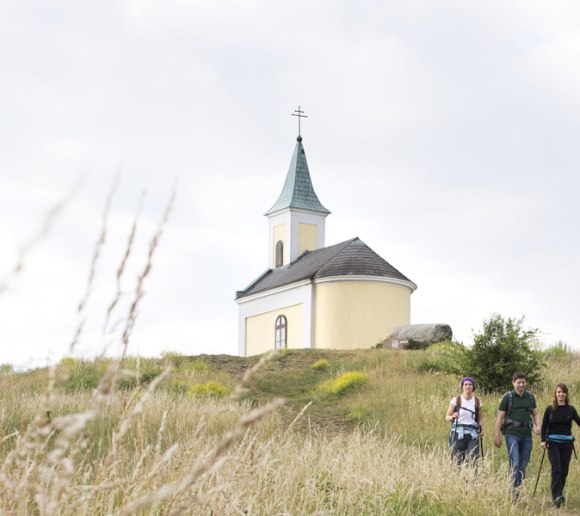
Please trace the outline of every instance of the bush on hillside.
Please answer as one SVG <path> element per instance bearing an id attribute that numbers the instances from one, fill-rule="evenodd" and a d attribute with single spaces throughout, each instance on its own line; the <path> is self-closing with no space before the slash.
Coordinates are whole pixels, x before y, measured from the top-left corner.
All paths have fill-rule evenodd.
<path id="1" fill-rule="evenodd" d="M 318 386 L 317 390 L 341 396 L 347 392 L 348 392 L 366 384 L 369 380 L 368 375 L 359 371 L 351 371 L 343 374 L 336 378 L 327 381 Z"/>
<path id="2" fill-rule="evenodd" d="M 230 393 L 232 389 L 215 381 L 209 381 L 202 384 L 197 384 L 192 386 L 189 391 L 190 395 L 194 396 L 207 397 L 213 397 L 220 398 Z"/>
<path id="3" fill-rule="evenodd" d="M 0 374 L 7 374 L 5 375 L 12 374 L 14 371 L 14 369 L 12 365 L 7 363 L 3 363 L 5 364 L 0 364 Z"/>
<path id="4" fill-rule="evenodd" d="M 465 354 L 465 349 L 463 345 L 459 343 L 450 341 L 446 341 L 429 346 L 426 351 L 425 356 L 419 363 L 417 368 L 419 372 L 424 373 L 442 372 L 443 373 L 461 375 L 464 367 L 463 366 Z"/>
<path id="5" fill-rule="evenodd" d="M 326 359 L 320 359 L 310 365 L 310 369 L 317 370 L 317 371 L 322 370 L 326 370 L 331 367 L 330 366 L 330 362 Z"/>
<path id="6" fill-rule="evenodd" d="M 505 318 L 498 314 L 492 314 L 488 320 L 484 320 L 482 332 L 474 334 L 474 343 L 472 348 L 465 353 L 464 373 L 474 377 L 480 388 L 488 392 L 509 390 L 512 386 L 512 376 L 515 371 L 520 371 L 525 374 L 528 385 L 537 384 L 541 379 L 544 365 L 542 353 L 533 347 L 537 342 L 538 329 L 523 329 L 524 318 Z"/>
<path id="7" fill-rule="evenodd" d="M 59 362 L 57 367 L 58 375 L 56 385 L 67 393 L 91 391 L 96 388 L 104 370 L 101 363 L 96 361 L 91 361 L 73 357 L 63 357 Z"/>
<path id="8" fill-rule="evenodd" d="M 544 357 L 561 361 L 569 358 L 571 350 L 570 347 L 565 344 L 561 341 L 543 350 L 542 351 Z"/>

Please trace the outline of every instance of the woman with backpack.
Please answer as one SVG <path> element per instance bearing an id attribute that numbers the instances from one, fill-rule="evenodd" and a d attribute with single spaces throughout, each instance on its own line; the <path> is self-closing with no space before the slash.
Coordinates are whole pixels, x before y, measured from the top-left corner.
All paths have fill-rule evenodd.
<path id="1" fill-rule="evenodd" d="M 544 413 L 541 430 L 541 447 L 548 450 L 548 456 L 551 466 L 551 487 L 553 502 L 558 508 L 565 502 L 563 491 L 569 469 L 569 465 L 574 448 L 574 438 L 572 434 L 572 420 L 580 426 L 580 417 L 575 408 L 569 404 L 568 387 L 562 383 L 558 383 L 555 388 L 551 405 L 547 407 Z"/>
<path id="2" fill-rule="evenodd" d="M 467 459 L 470 460 L 476 460 L 479 456 L 480 451 L 479 444 L 479 439 L 483 434 L 482 403 L 473 393 L 475 389 L 475 381 L 470 377 L 464 377 L 461 381 L 461 395 L 454 397 L 450 402 L 446 417 L 446 421 L 453 422 L 449 439 L 449 444 L 452 451 L 453 458 L 460 464 Z"/>

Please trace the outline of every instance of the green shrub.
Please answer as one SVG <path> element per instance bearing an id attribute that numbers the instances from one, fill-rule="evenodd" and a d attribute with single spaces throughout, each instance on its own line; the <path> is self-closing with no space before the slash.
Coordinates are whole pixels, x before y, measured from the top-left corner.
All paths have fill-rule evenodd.
<path id="1" fill-rule="evenodd" d="M 64 389 L 66 393 L 89 391 L 95 389 L 101 377 L 101 372 L 95 361 L 88 361 L 72 357 L 63 357 L 59 362 L 57 368 L 57 386 Z"/>
<path id="2" fill-rule="evenodd" d="M 188 356 L 182 355 L 176 352 L 170 351 L 166 351 L 161 353 L 161 358 L 165 361 L 169 363 L 173 368 L 178 369 L 189 362 L 190 362 L 190 358 Z"/>
<path id="3" fill-rule="evenodd" d="M 209 381 L 205 383 L 193 385 L 189 390 L 189 394 L 193 396 L 208 397 L 223 397 L 231 392 L 230 388 L 219 383 L 215 381 Z"/>
<path id="4" fill-rule="evenodd" d="M 364 405 L 358 405 L 351 407 L 346 415 L 346 420 L 348 421 L 360 423 L 366 420 L 372 413 L 371 409 Z"/>
<path id="5" fill-rule="evenodd" d="M 159 368 L 155 369 L 152 369 L 144 371 L 140 376 L 140 383 L 145 384 L 147 384 L 154 380 L 157 376 L 162 373 L 162 370 Z"/>
<path id="6" fill-rule="evenodd" d="M 188 393 L 191 388 L 191 382 L 180 379 L 172 378 L 166 378 L 159 386 L 159 390 L 162 391 L 177 394 L 184 394 Z"/>
<path id="7" fill-rule="evenodd" d="M 136 389 L 138 385 L 138 381 L 135 375 L 125 375 L 118 380 L 117 385 L 117 389 L 124 391 L 130 391 Z"/>
<path id="8" fill-rule="evenodd" d="M 349 371 L 334 379 L 329 380 L 319 385 L 317 389 L 320 391 L 338 395 L 342 395 L 349 391 L 356 389 L 368 382 L 368 375 L 365 374 L 359 371 Z"/>
<path id="9" fill-rule="evenodd" d="M 461 375 L 464 367 L 465 349 L 462 344 L 449 341 L 434 344 L 427 348 L 424 358 L 417 364 L 417 370 L 423 373 L 442 372 L 448 374 L 454 374 Z"/>
<path id="10" fill-rule="evenodd" d="M 489 392 L 504 391 L 512 387 L 511 381 L 514 371 L 520 371 L 526 375 L 527 384 L 534 385 L 541 381 L 544 364 L 542 353 L 533 347 L 537 342 L 538 329 L 523 329 L 524 317 L 518 319 L 510 318 L 504 319 L 500 314 L 492 314 L 488 320 L 484 320 L 482 332 L 475 334 L 473 347 L 465 355 L 465 369 L 463 374 L 468 374 L 473 377 L 482 389 Z"/>
<path id="11" fill-rule="evenodd" d="M 326 359 L 321 359 L 317 361 L 310 365 L 310 368 L 314 370 L 326 370 L 331 367 L 330 366 L 330 362 Z"/>
<path id="12" fill-rule="evenodd" d="M 0 374 L 12 374 L 14 371 L 13 366 L 10 364 L 6 363 L 4 364 L 0 364 Z"/>
<path id="13" fill-rule="evenodd" d="M 58 366 L 62 369 L 69 370 L 80 366 L 82 363 L 81 359 L 80 359 L 73 357 L 64 357 L 59 361 Z"/>
<path id="14" fill-rule="evenodd" d="M 545 358 L 548 358 L 558 360 L 565 360 L 569 358 L 571 351 L 570 347 L 565 344 L 561 341 L 541 351 Z"/>
<path id="15" fill-rule="evenodd" d="M 212 372 L 213 370 L 212 366 L 206 362 L 199 360 L 190 361 L 187 365 L 186 370 L 198 373 L 205 373 Z"/>

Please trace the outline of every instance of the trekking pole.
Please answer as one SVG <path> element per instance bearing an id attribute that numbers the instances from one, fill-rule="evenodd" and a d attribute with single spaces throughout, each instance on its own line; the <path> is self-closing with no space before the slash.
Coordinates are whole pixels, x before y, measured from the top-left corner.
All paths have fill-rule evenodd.
<path id="1" fill-rule="evenodd" d="M 540 476 L 541 470 L 543 463 L 546 451 L 546 447 L 544 447 L 544 449 L 540 465 L 538 472 L 538 474 L 534 489 L 533 493 L 532 498 L 534 498 L 538 484 Z"/>

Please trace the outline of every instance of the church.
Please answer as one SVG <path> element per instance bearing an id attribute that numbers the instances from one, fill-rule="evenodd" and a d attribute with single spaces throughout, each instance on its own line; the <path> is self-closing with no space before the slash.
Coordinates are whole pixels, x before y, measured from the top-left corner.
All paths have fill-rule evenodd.
<path id="1" fill-rule="evenodd" d="M 344 349 L 370 348 L 383 340 L 392 328 L 410 323 L 410 297 L 418 286 L 375 252 L 357 237 L 325 248 L 325 221 L 330 212 L 319 200 L 313 187 L 300 131 L 282 191 L 275 203 L 265 214 L 269 221 L 269 268 L 242 291 L 236 291 L 236 301 L 239 307 L 239 356 L 248 356 L 260 354 L 272 349 L 297 348 L 317 348 Z"/>

